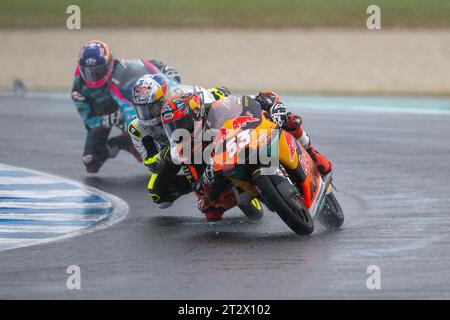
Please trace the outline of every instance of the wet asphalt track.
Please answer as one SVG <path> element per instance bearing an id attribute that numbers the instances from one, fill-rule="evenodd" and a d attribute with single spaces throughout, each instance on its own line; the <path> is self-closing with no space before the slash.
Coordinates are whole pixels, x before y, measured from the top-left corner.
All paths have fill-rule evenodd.
<path id="1" fill-rule="evenodd" d="M 337 195 L 346 214 L 346 221 L 342 230 L 333 232 L 319 230 L 309 237 L 297 237 L 276 216 L 268 211 L 262 223 L 250 223 L 237 211 L 227 214 L 223 222 L 212 224 L 205 223 L 195 206 L 192 196 L 185 196 L 169 209 L 162 211 L 152 205 L 146 195 L 147 171 L 129 155 L 122 154 L 107 163 L 98 175 L 86 175 L 81 160 L 83 130 L 78 114 L 68 100 L 52 100 L 41 98 L 4 98 L 0 99 L 0 162 L 34 169 L 75 179 L 120 197 L 130 204 L 130 213 L 125 220 L 107 229 L 59 242 L 0 252 L 0 298 L 108 298 L 251 299 L 266 298 L 287 299 L 310 298 L 450 298 L 450 140 L 450 115 L 434 115 L 341 111 L 325 110 L 303 112 L 304 123 L 317 147 L 334 161 Z M 74 264 L 81 266 L 81 291 L 66 290 L 66 267 Z M 381 290 L 368 290 L 366 286 L 366 267 L 377 264 L 381 269 Z"/>

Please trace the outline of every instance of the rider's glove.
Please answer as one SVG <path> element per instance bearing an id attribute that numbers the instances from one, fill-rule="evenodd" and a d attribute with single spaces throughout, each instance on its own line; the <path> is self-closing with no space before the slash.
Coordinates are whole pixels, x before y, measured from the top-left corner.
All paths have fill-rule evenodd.
<path id="1" fill-rule="evenodd" d="M 159 155 L 159 159 L 166 162 L 170 162 L 171 160 L 170 146 L 166 146 L 160 150 Z"/>
<path id="2" fill-rule="evenodd" d="M 170 148 L 169 146 L 165 146 L 165 147 L 161 149 L 159 153 L 155 154 L 154 156 L 148 157 L 143 161 L 144 165 L 153 173 L 157 173 L 158 172 L 161 165 L 161 163 L 166 163 L 164 162 L 170 161 Z"/>
<path id="3" fill-rule="evenodd" d="M 168 78 L 171 80 L 174 80 L 178 82 L 179 83 L 181 83 L 181 78 L 179 72 L 172 67 L 173 66 L 165 65 L 162 69 L 162 73 Z"/>
<path id="4" fill-rule="evenodd" d="M 210 193 L 212 186 L 214 182 L 214 170 L 212 165 L 208 164 L 206 167 L 204 172 L 202 176 L 194 182 L 193 181 L 192 187 L 193 191 L 199 196 L 202 197 L 207 195 Z"/>
<path id="5" fill-rule="evenodd" d="M 225 87 L 216 87 L 210 89 L 211 93 L 217 101 L 218 100 L 219 100 L 226 97 L 230 95 L 230 93 L 231 93 L 229 89 Z"/>
<path id="6" fill-rule="evenodd" d="M 193 192 L 197 194 L 197 195 L 201 197 L 206 195 L 206 191 L 204 187 L 204 185 L 202 179 L 197 179 L 194 183 L 193 181 L 192 188 Z"/>
<path id="7" fill-rule="evenodd" d="M 289 116 L 289 114 L 285 105 L 281 103 L 277 103 L 270 108 L 270 116 L 271 120 L 277 124 L 280 128 L 285 126 Z"/>
<path id="8" fill-rule="evenodd" d="M 101 124 L 104 129 L 108 129 L 114 126 L 119 126 L 123 124 L 124 120 L 123 114 L 121 110 L 119 109 L 118 111 L 102 116 L 102 122 Z"/>
<path id="9" fill-rule="evenodd" d="M 210 187 L 213 185 L 214 181 L 215 174 L 214 172 L 214 168 L 212 164 L 208 164 L 206 167 L 202 177 L 203 182 L 206 186 Z"/>
<path id="10" fill-rule="evenodd" d="M 302 120 L 300 116 L 295 114 L 289 113 L 286 121 L 285 128 L 286 130 L 290 131 L 294 131 L 298 130 L 301 126 L 302 124 Z"/>

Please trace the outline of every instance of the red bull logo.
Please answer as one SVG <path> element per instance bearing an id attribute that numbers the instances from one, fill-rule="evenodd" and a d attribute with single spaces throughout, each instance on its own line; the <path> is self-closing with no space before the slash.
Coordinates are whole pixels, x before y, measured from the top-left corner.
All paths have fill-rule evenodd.
<path id="1" fill-rule="evenodd" d="M 220 128 L 216 138 L 217 142 L 219 142 L 223 141 L 226 137 L 231 131 L 230 132 L 227 128 L 221 127 L 223 128 Z"/>
<path id="2" fill-rule="evenodd" d="M 284 132 L 287 145 L 288 148 L 290 153 L 290 161 L 292 162 L 294 159 L 296 151 L 296 145 L 294 139 L 292 135 L 285 132 Z"/>
<path id="3" fill-rule="evenodd" d="M 239 129 L 244 127 L 250 122 L 255 122 L 260 121 L 260 119 L 255 117 L 248 111 L 247 110 L 246 115 L 242 116 L 239 116 L 234 119 L 232 123 L 233 129 Z"/>
<path id="4" fill-rule="evenodd" d="M 308 175 L 309 163 L 308 159 L 305 153 L 302 153 L 299 159 L 301 165 L 303 170 L 304 170 L 305 175 Z"/>

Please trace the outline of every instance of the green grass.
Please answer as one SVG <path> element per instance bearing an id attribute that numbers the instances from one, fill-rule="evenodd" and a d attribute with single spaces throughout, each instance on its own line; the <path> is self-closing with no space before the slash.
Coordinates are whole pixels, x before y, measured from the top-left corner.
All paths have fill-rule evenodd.
<path id="1" fill-rule="evenodd" d="M 301 0 L 146 0 L 107 0 L 101 1 L 81 0 L 0 0 L 0 28 L 65 28 L 67 5 L 78 4 L 82 12 L 82 28 L 97 27 L 127 27 L 146 26 L 171 27 L 264 27 L 322 26 L 365 27 L 367 15 L 366 10 L 369 4 L 378 4 L 381 8 L 383 28 L 396 26 L 415 27 L 450 27 L 450 0 Z"/>

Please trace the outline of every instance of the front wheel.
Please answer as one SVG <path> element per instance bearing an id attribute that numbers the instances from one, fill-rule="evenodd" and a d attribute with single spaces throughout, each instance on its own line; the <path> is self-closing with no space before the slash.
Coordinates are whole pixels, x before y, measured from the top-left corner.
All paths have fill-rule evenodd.
<path id="1" fill-rule="evenodd" d="M 247 205 L 240 205 L 239 207 L 241 210 L 250 220 L 255 221 L 262 219 L 263 215 L 264 215 L 264 211 L 262 206 L 258 199 L 254 198 L 254 199 L 250 201 Z"/>
<path id="2" fill-rule="evenodd" d="M 324 205 L 323 209 L 319 212 L 317 216 L 319 222 L 329 229 L 336 229 L 342 226 L 344 222 L 344 216 L 343 211 L 333 193 L 331 193 L 326 196 Z"/>
<path id="3" fill-rule="evenodd" d="M 298 235 L 310 235 L 314 229 L 314 223 L 308 211 L 300 204 L 297 191 L 293 185 L 284 177 L 276 175 L 260 175 L 254 178 L 254 182 L 265 199 L 269 207 L 278 214 L 283 221 Z"/>

